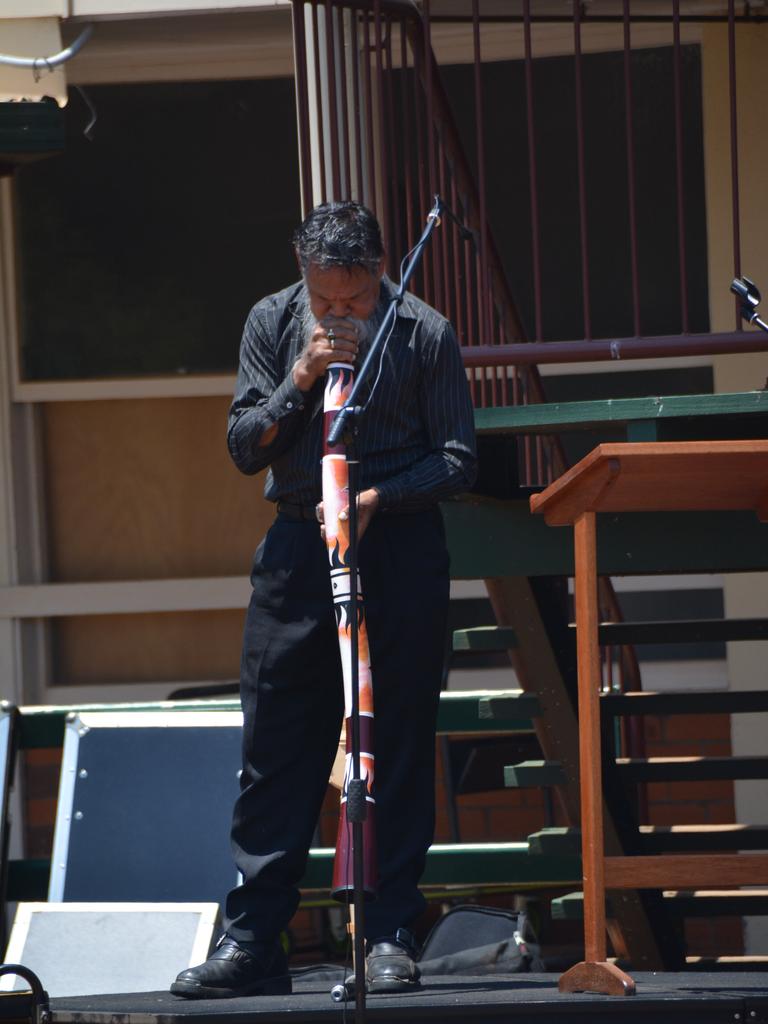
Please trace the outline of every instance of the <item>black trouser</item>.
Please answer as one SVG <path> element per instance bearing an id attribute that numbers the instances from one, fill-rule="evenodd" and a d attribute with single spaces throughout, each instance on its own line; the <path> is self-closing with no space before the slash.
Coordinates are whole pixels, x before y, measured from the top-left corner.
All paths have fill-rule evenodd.
<path id="1" fill-rule="evenodd" d="M 245 881 L 226 898 L 227 932 L 240 942 L 273 939 L 288 923 L 299 903 L 298 889 L 337 747 L 343 712 L 343 688 L 336 627 L 331 598 L 327 552 L 317 523 L 277 518 L 256 553 L 252 575 L 253 593 L 246 619 L 241 675 L 241 695 L 244 714 L 244 769 L 232 829 L 233 854 Z M 440 511 L 436 509 L 408 515 L 376 514 L 360 544 L 360 568 L 371 654 L 375 711 L 375 788 L 379 881 L 378 898 L 366 906 L 365 933 L 371 940 L 408 925 L 425 906 L 417 887 L 434 830 L 434 733 L 442 676 L 449 587 L 448 560 Z"/>

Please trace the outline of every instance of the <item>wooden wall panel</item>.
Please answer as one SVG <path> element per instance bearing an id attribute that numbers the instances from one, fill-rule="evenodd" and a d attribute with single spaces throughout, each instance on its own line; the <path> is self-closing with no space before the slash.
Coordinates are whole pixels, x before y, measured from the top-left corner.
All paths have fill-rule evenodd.
<path id="1" fill-rule="evenodd" d="M 253 551 L 273 516 L 273 507 L 263 499 L 263 474 L 246 478 L 235 469 L 226 450 L 225 431 L 229 400 L 226 396 L 165 400 L 132 400 L 53 403 L 43 406 L 47 516 L 50 551 L 50 580 L 79 581 L 170 578 L 248 574 Z"/>
<path id="2" fill-rule="evenodd" d="M 160 613 L 142 615 L 104 615 L 51 620 L 54 673 L 53 685 L 103 685 L 136 682 L 168 682 L 168 696 L 180 682 L 230 680 L 238 679 L 245 610 Z M 105 699 L 103 694 L 94 694 L 94 701 Z"/>

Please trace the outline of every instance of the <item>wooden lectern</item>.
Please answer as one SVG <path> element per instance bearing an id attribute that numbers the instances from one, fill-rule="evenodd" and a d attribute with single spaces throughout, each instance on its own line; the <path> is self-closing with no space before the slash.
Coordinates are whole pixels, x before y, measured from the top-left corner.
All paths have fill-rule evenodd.
<path id="1" fill-rule="evenodd" d="M 573 525 L 574 534 L 581 814 L 584 905 L 585 959 L 562 975 L 558 986 L 562 992 L 588 991 L 620 995 L 634 994 L 634 979 L 606 959 L 605 889 L 720 887 L 724 885 L 768 884 L 768 854 L 664 855 L 637 857 L 608 857 L 604 856 L 599 694 L 601 685 L 598 622 L 596 543 L 596 512 L 754 510 L 762 521 L 768 521 L 768 440 L 602 444 L 529 502 L 533 512 L 543 514 L 548 525 Z"/>

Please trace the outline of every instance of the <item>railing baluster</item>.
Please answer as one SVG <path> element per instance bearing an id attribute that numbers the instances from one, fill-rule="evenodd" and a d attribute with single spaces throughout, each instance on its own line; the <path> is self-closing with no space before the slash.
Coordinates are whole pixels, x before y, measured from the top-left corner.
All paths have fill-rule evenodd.
<path id="1" fill-rule="evenodd" d="M 389 172 L 387 186 L 390 192 L 389 205 L 391 213 L 392 231 L 390 235 L 398 255 L 403 253 L 401 220 L 398 184 L 400 170 L 397 157 L 404 154 L 405 145 L 398 140 L 397 144 L 385 145 L 384 159 Z M 384 80 L 386 88 L 386 122 L 389 127 L 388 135 L 390 139 L 396 139 L 396 134 L 393 130 L 396 120 L 395 114 L 393 77 L 394 73 L 392 41 L 394 21 L 388 16 L 386 24 L 386 45 L 385 49 L 386 65 Z"/>
<path id="2" fill-rule="evenodd" d="M 414 102 L 418 159 L 418 198 L 419 204 L 417 220 L 421 222 L 427 209 L 428 183 L 428 155 L 424 154 L 429 145 L 426 110 L 419 101 L 418 94 L 418 86 L 420 79 L 427 73 L 423 66 L 423 56 L 415 47 L 413 51 L 414 63 Z M 433 296 L 429 247 L 424 252 L 419 271 L 422 282 L 422 292 L 427 303 L 433 304 Z"/>
<path id="3" fill-rule="evenodd" d="M 427 202 L 431 204 L 432 197 L 437 188 L 436 161 L 436 134 L 435 127 L 432 65 L 433 61 L 431 42 L 431 9 L 430 0 L 423 0 L 422 11 L 424 42 L 424 68 L 426 100 L 427 163 L 428 171 Z M 430 250 L 425 263 L 425 277 L 429 272 L 432 278 L 434 303 L 440 305 L 440 289 L 438 263 Z"/>
<path id="4" fill-rule="evenodd" d="M 524 31 L 526 94 L 529 184 L 531 212 L 532 265 L 533 273 L 535 324 L 535 339 L 539 341 L 543 339 L 540 236 L 538 198 L 538 176 L 536 155 L 533 86 L 533 66 L 531 28 L 531 0 L 524 0 L 523 8 L 524 16 Z"/>
<path id="5" fill-rule="evenodd" d="M 440 262 L 442 277 L 443 303 L 442 313 L 449 319 L 453 319 L 454 304 L 452 300 L 452 291 L 450 282 L 449 255 L 447 244 L 449 236 L 448 219 L 443 218 L 441 227 L 437 236 L 437 244 L 436 255 Z M 446 161 L 446 154 L 441 148 L 439 155 L 439 194 L 444 198 L 447 194 Z"/>
<path id="6" fill-rule="evenodd" d="M 383 68 L 383 37 L 381 7 L 381 0 L 374 0 L 373 8 L 374 12 L 375 68 L 377 101 L 376 118 L 376 125 L 378 140 L 378 157 L 381 162 L 380 185 L 380 195 L 381 207 L 378 211 L 386 251 L 392 254 L 390 231 L 388 190 L 389 186 L 387 167 L 387 151 L 386 120 L 385 109 L 386 103 Z"/>
<path id="7" fill-rule="evenodd" d="M 689 321 L 687 269 L 685 203 L 683 138 L 682 119 L 681 43 L 680 34 L 680 0 L 672 0 L 673 18 L 673 67 L 676 176 L 678 240 L 679 269 L 682 319 L 682 333 L 689 334 Z"/>
<path id="8" fill-rule="evenodd" d="M 328 95 L 328 119 L 330 123 L 331 145 L 331 187 L 334 201 L 340 199 L 340 161 L 337 100 L 336 91 L 335 35 L 334 26 L 334 10 L 331 0 L 325 0 L 325 31 Z"/>
<path id="9" fill-rule="evenodd" d="M 631 282 L 633 301 L 633 327 L 635 337 L 639 337 L 641 332 L 637 226 L 636 203 L 634 124 L 634 111 L 632 81 L 632 62 L 630 12 L 630 0 L 623 0 L 624 34 L 624 70 L 627 172 L 630 235 Z"/>
<path id="10" fill-rule="evenodd" d="M 577 153 L 578 171 L 578 184 L 581 248 L 583 307 L 584 336 L 588 340 L 592 338 L 591 319 L 589 260 L 585 162 L 582 56 L 581 41 L 581 0 L 573 0 L 574 55 Z"/>
<path id="11" fill-rule="evenodd" d="M 298 115 L 301 180 L 302 212 L 307 214 L 312 205 L 312 178 L 308 99 L 307 55 L 305 24 L 305 0 L 294 0 L 292 8 L 296 71 L 296 98 Z"/>
<path id="12" fill-rule="evenodd" d="M 455 222 L 451 219 L 450 226 L 452 237 L 453 279 L 453 288 L 455 307 L 455 318 L 454 322 L 460 344 L 466 343 L 466 333 L 464 323 L 463 294 L 461 284 L 461 263 L 462 251 L 458 228 Z M 449 167 L 450 187 L 450 201 L 451 207 L 454 211 L 458 209 L 458 200 L 456 188 L 455 176 Z"/>
<path id="13" fill-rule="evenodd" d="M 319 162 L 321 201 L 325 202 L 328 198 L 325 153 L 322 124 L 323 120 L 322 78 L 321 72 L 319 18 L 317 3 L 312 3 L 312 12 L 314 40 L 315 87 L 316 93 L 318 131 L 319 139 Z"/>
<path id="14" fill-rule="evenodd" d="M 355 128 L 356 166 L 358 201 L 365 202 L 364 166 L 365 160 L 361 121 L 363 114 L 360 85 L 360 63 L 359 18 L 358 11 L 351 9 L 351 29 L 353 64 L 353 91 L 354 105 L 353 116 Z"/>
<path id="15" fill-rule="evenodd" d="M 479 0 L 472 0 L 473 36 L 475 123 L 479 201 L 480 237 L 478 296 L 478 303 L 480 326 L 480 344 L 491 344 L 490 329 L 489 279 L 487 262 L 488 258 L 486 177 L 485 168 L 485 143 L 483 125 L 483 101 L 481 48 L 479 14 Z"/>
<path id="16" fill-rule="evenodd" d="M 411 107 L 408 89 L 410 74 L 405 20 L 400 21 L 401 98 L 403 117 L 403 148 L 404 184 L 406 215 L 406 250 L 410 251 L 415 242 L 414 233 L 412 169 L 413 165 L 411 140 L 414 136 L 411 130 L 410 115 Z"/>
<path id="17" fill-rule="evenodd" d="M 342 7 L 337 10 L 337 23 L 339 27 L 339 54 L 341 99 L 340 140 L 343 171 L 344 178 L 341 191 L 341 197 L 347 199 L 351 197 L 352 193 L 351 160 L 351 143 L 349 127 L 349 112 L 346 51 L 347 35 L 345 25 L 345 16 L 346 10 Z"/>
<path id="18" fill-rule="evenodd" d="M 368 168 L 367 181 L 369 192 L 366 199 L 369 206 L 375 207 L 377 178 L 375 164 L 375 157 L 374 134 L 375 127 L 373 107 L 373 93 L 371 63 L 370 24 L 370 18 L 367 12 L 364 12 L 364 42 L 365 46 L 364 67 L 365 98 L 367 123 L 366 130 L 366 139 L 368 158 Z"/>
<path id="19" fill-rule="evenodd" d="M 728 0 L 728 48 L 730 127 L 731 173 L 734 278 L 741 277 L 740 209 L 739 200 L 739 173 L 738 150 L 737 117 L 736 49 L 735 16 L 735 0 Z M 735 299 L 735 329 L 739 331 L 743 330 L 739 300 Z"/>

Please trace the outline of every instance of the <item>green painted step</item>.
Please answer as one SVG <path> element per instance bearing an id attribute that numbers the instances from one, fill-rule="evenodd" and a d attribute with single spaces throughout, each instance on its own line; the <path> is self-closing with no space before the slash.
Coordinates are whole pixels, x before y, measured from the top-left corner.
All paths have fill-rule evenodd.
<path id="1" fill-rule="evenodd" d="M 706 420 L 728 417 L 740 420 L 747 417 L 761 419 L 768 416 L 768 391 L 751 391 L 736 393 L 645 397 L 556 403 L 544 403 L 475 410 L 475 423 L 478 434 L 524 434 L 537 433 L 548 434 L 574 430 L 590 430 L 606 426 L 627 425 L 684 419 Z M 653 439 L 645 430 L 638 434 L 645 440 Z"/>
<path id="2" fill-rule="evenodd" d="M 548 827 L 540 830 L 528 836 L 529 850 L 531 854 L 553 856 L 581 856 L 581 833 L 579 828 L 573 827 Z"/>
<path id="3" fill-rule="evenodd" d="M 441 693 L 438 717 L 438 733 L 478 733 L 504 731 L 530 731 L 532 727 L 530 717 L 539 710 L 536 701 L 520 691 L 474 690 Z M 20 720 L 20 746 L 25 749 L 57 747 L 62 745 L 67 716 L 77 712 L 152 712 L 165 713 L 176 711 L 238 712 L 241 708 L 238 699 L 222 700 L 172 701 L 124 704 L 85 704 L 77 706 L 46 706 L 22 708 Z"/>
<path id="4" fill-rule="evenodd" d="M 616 758 L 614 770 L 624 783 L 631 783 L 665 781 L 669 782 L 756 779 L 768 779 L 768 756 L 736 756 L 734 757 L 678 757 L 640 758 Z"/>
<path id="5" fill-rule="evenodd" d="M 578 885 L 581 878 L 581 864 L 579 856 L 530 856 L 527 842 L 516 843 L 456 844 L 434 844 L 428 852 L 425 872 L 420 884 L 427 886 L 479 885 L 498 884 L 517 888 Z M 46 900 L 50 863 L 46 860 L 10 861 L 9 870 L 9 900 Z M 307 868 L 300 887 L 306 890 L 329 890 L 335 853 L 335 848 L 318 848 L 310 851 Z"/>
<path id="6" fill-rule="evenodd" d="M 518 648 L 517 638 L 514 630 L 510 627 L 495 625 L 488 625 L 456 630 L 453 634 L 453 651 L 489 651 L 498 652 Z"/>
<path id="7" fill-rule="evenodd" d="M 714 642 L 768 640 L 768 619 L 701 619 L 697 620 L 680 620 L 600 623 L 598 630 L 599 642 L 603 645 L 675 644 Z M 453 651 L 484 651 L 501 652 L 518 647 L 517 635 L 511 627 L 492 624 L 453 631 Z M 570 628 L 575 630 L 575 623 L 570 623 Z"/>
<path id="8" fill-rule="evenodd" d="M 650 691 L 631 691 L 621 694 L 603 694 L 600 699 L 601 711 L 611 715 L 651 715 L 750 713 L 768 711 L 768 691 L 687 691 L 683 693 L 662 693 Z"/>
<path id="9" fill-rule="evenodd" d="M 768 570 L 768 524 L 760 523 L 753 512 L 604 513 L 597 516 L 598 572 L 604 575 L 633 575 L 645 573 L 705 573 Z M 573 575 L 573 531 L 567 527 L 548 527 L 543 516 L 531 514 L 526 500 L 506 501 L 466 494 L 460 499 L 441 504 L 451 561 L 451 574 L 454 579 L 479 579 L 513 576 Z"/>
<path id="10" fill-rule="evenodd" d="M 686 918 L 697 917 L 758 915 L 768 914 L 768 890 L 754 889 L 742 889 L 738 890 L 708 891 L 667 891 L 664 895 L 664 905 L 673 915 Z M 553 920 L 583 920 L 583 892 L 573 892 L 551 900 L 551 912 Z M 606 915 L 612 916 L 611 898 L 606 899 Z"/>
<path id="11" fill-rule="evenodd" d="M 538 760 L 531 760 L 504 767 L 504 785 L 508 788 L 527 788 L 543 786 L 555 786 L 564 784 L 567 780 L 561 762 Z"/>
<path id="12" fill-rule="evenodd" d="M 509 884 L 513 887 L 525 888 L 534 885 L 538 887 L 579 884 L 582 876 L 580 857 L 542 856 L 531 856 L 526 842 L 514 843 L 460 844 L 434 844 L 428 852 L 425 872 L 420 885 Z M 310 851 L 308 866 L 301 884 L 302 889 L 327 889 L 330 885 L 333 860 L 335 852 L 334 848 L 318 848 Z"/>
<path id="13" fill-rule="evenodd" d="M 504 731 L 509 733 L 530 732 L 533 728 L 531 718 L 540 712 L 535 698 L 518 690 L 498 691 L 450 691 L 441 693 L 437 729 L 438 734 L 479 733 Z"/>
<path id="14" fill-rule="evenodd" d="M 497 728 L 503 728 L 508 731 L 508 727 L 504 722 L 509 722 L 521 717 L 527 720 L 541 716 L 541 709 L 538 697 L 534 694 L 520 690 L 518 691 L 498 691 L 493 695 L 485 697 L 481 702 L 480 712 L 481 716 L 495 723 Z"/>

